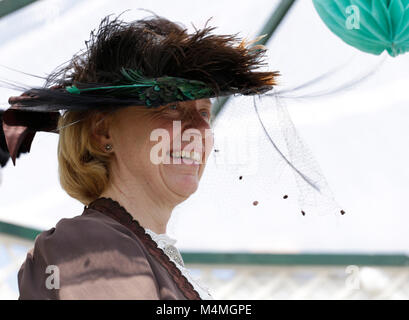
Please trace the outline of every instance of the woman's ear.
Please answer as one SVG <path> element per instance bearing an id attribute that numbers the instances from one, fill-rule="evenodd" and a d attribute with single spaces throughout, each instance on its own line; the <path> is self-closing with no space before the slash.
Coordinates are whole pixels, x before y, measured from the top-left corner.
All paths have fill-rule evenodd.
<path id="1" fill-rule="evenodd" d="M 112 145 L 112 138 L 110 132 L 110 126 L 111 118 L 108 113 L 103 113 L 99 112 L 93 116 L 91 123 L 91 131 L 92 137 L 96 143 L 99 149 L 104 150 L 106 145 Z"/>

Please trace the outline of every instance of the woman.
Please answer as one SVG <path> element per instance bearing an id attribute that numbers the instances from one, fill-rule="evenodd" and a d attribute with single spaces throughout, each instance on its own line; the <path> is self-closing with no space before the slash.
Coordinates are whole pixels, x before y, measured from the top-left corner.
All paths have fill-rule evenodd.
<path id="1" fill-rule="evenodd" d="M 173 240 L 166 235 L 166 226 L 175 206 L 187 199 L 197 188 L 213 144 L 211 129 L 211 97 L 232 94 L 259 94 L 271 89 L 275 82 L 276 72 L 254 72 L 265 50 L 258 46 L 250 48 L 234 36 L 212 35 L 213 28 L 208 27 L 191 34 L 171 21 L 158 17 L 128 23 L 107 17 L 102 21 L 97 33 L 92 32 L 85 53 L 74 56 L 69 64 L 49 76 L 44 87 L 27 90 L 21 96 L 8 99 L 11 106 L 4 114 L 3 127 L 9 152 L 14 162 L 18 151 L 29 148 L 36 131 L 59 131 L 58 159 L 61 185 L 68 194 L 85 205 L 84 212 L 73 218 L 60 220 L 55 227 L 40 234 L 18 273 L 20 299 L 212 299 L 205 287 L 191 277 Z"/>

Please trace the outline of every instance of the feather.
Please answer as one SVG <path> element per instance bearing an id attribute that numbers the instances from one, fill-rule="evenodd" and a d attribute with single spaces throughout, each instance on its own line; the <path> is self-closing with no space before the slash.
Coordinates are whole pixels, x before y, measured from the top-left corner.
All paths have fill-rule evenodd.
<path id="1" fill-rule="evenodd" d="M 69 64 L 54 71 L 47 79 L 46 86 L 53 85 L 69 86 L 77 83 L 115 85 L 123 82 L 124 77 L 130 82 L 142 82 L 161 77 L 173 77 L 201 81 L 212 88 L 216 95 L 220 92 L 242 91 L 248 94 L 257 94 L 256 88 L 275 85 L 278 72 L 255 72 L 258 67 L 265 65 L 262 60 L 266 50 L 261 47 L 249 48 L 249 45 L 260 39 L 258 38 L 248 43 L 240 39 L 235 35 L 213 35 L 214 27 L 206 27 L 191 34 L 176 24 L 162 17 L 156 17 L 128 23 L 114 19 L 110 21 L 108 16 L 102 20 L 98 30 L 91 32 L 90 39 L 86 42 L 87 48 L 84 52 L 73 57 Z"/>
<path id="2" fill-rule="evenodd" d="M 110 86 L 101 86 L 85 87 L 79 88 L 75 85 L 65 88 L 70 93 L 79 94 L 93 91 L 95 94 L 102 93 L 106 96 L 119 97 L 134 97 L 148 106 L 165 104 L 179 100 L 183 101 L 187 99 L 192 100 L 206 98 L 214 95 L 213 90 L 203 82 L 199 81 L 167 76 L 154 79 L 145 78 L 141 73 L 136 70 L 121 68 L 121 72 L 123 76 L 122 85 Z"/>

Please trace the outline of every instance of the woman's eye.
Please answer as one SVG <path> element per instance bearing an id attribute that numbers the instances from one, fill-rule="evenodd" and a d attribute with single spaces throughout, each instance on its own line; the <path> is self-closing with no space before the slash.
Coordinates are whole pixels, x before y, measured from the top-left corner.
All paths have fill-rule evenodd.
<path id="1" fill-rule="evenodd" d="M 210 116 L 208 111 L 201 111 L 201 115 L 207 118 L 211 117 Z"/>
<path id="2" fill-rule="evenodd" d="M 172 110 L 177 110 L 177 105 L 171 105 L 168 107 Z"/>

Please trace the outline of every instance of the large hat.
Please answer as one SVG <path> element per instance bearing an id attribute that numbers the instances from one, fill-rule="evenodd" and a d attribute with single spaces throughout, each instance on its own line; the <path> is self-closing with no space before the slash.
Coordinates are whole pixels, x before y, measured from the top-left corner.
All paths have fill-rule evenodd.
<path id="1" fill-rule="evenodd" d="M 187 30 L 164 18 L 157 16 L 128 23 L 116 19 L 110 20 L 109 16 L 102 20 L 97 31 L 92 31 L 85 51 L 75 55 L 66 65 L 57 69 L 46 78 L 45 86 L 38 88 L 29 88 L 19 96 L 9 98 L 10 107 L 3 113 L 3 129 L 9 152 L 14 164 L 19 151 L 23 149 L 28 151 L 36 131 L 58 132 L 57 124 L 61 111 L 108 110 L 130 106 L 143 106 L 151 108 L 178 101 L 183 101 L 239 94 L 244 95 L 263 94 L 274 87 L 279 72 L 260 72 L 255 70 L 264 64 L 262 59 L 266 50 L 262 45 L 252 45 L 256 41 L 247 42 L 234 35 L 216 35 L 212 33 L 215 28 L 206 26 L 190 34 Z"/>

